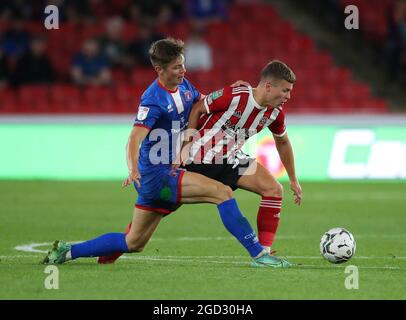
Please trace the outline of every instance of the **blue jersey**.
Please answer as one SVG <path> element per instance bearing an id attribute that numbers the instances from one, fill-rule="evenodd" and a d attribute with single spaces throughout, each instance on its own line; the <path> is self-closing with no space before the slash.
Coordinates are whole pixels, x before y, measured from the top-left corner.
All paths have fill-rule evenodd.
<path id="1" fill-rule="evenodd" d="M 187 128 L 189 115 L 193 104 L 200 99 L 200 94 L 188 80 L 184 79 L 175 91 L 170 91 L 163 87 L 157 79 L 152 83 L 142 95 L 140 104 L 134 126 L 140 126 L 148 128 L 150 131 L 141 145 L 139 157 L 138 168 L 141 175 L 162 169 L 162 166 L 170 166 L 176 156 L 176 144 L 182 131 Z"/>

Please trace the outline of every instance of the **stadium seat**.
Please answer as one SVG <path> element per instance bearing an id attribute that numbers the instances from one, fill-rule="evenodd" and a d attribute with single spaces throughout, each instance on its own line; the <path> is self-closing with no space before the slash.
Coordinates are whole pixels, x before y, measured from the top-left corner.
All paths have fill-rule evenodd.
<path id="1" fill-rule="evenodd" d="M 132 85 L 126 85 L 122 84 L 117 86 L 115 92 L 115 100 L 114 105 L 115 103 L 114 112 L 126 112 L 133 113 L 140 102 L 141 97 L 143 92 L 146 88 L 139 87 Z"/>
<path id="2" fill-rule="evenodd" d="M 1 96 L 0 103 L 0 113 L 12 113 L 17 112 L 17 96 L 15 90 L 8 88 L 0 88 L 0 98 Z"/>
<path id="3" fill-rule="evenodd" d="M 157 76 L 156 71 L 149 67 L 144 67 L 146 68 L 136 68 L 136 69 L 132 71 L 131 78 L 131 82 L 136 86 L 138 86 L 146 88 L 155 80 Z"/>
<path id="4" fill-rule="evenodd" d="M 82 106 L 83 108 L 82 112 L 98 112 L 102 113 L 109 112 L 114 112 L 114 108 L 112 90 L 110 87 L 90 86 L 83 89 L 83 102 Z"/>
<path id="5" fill-rule="evenodd" d="M 71 85 L 55 85 L 51 87 L 50 94 L 51 98 L 51 102 L 57 112 L 65 113 L 74 112 L 80 112 L 80 105 L 81 97 L 79 88 L 75 86 Z"/>
<path id="6" fill-rule="evenodd" d="M 49 102 L 49 87 L 45 85 L 24 85 L 19 90 L 19 97 L 20 107 L 21 107 L 20 111 L 25 112 L 53 112 L 53 111 Z"/>

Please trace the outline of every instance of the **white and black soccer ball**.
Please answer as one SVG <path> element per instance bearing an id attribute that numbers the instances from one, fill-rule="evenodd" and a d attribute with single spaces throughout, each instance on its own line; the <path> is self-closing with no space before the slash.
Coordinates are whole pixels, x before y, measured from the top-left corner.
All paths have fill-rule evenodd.
<path id="1" fill-rule="evenodd" d="M 323 257 L 330 262 L 335 264 L 342 263 L 347 261 L 354 255 L 356 248 L 356 243 L 354 238 L 352 234 L 346 229 L 337 227 L 338 228 L 333 228 L 324 233 L 321 239 L 320 244 L 320 251 Z"/>

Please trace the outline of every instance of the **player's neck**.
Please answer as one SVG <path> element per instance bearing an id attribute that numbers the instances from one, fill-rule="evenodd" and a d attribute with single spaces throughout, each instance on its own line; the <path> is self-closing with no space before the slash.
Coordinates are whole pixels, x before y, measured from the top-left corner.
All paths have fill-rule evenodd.
<path id="1" fill-rule="evenodd" d="M 253 97 L 255 101 L 259 106 L 263 107 L 263 108 L 268 106 L 268 105 L 265 100 L 263 94 L 261 94 L 261 91 L 257 88 L 253 88 Z"/>
<path id="2" fill-rule="evenodd" d="M 164 89 L 168 91 L 173 93 L 174 91 L 175 93 L 178 88 L 178 87 L 177 83 L 176 85 L 172 85 L 168 83 L 166 83 L 163 79 L 159 78 L 158 79 L 158 84 Z"/>

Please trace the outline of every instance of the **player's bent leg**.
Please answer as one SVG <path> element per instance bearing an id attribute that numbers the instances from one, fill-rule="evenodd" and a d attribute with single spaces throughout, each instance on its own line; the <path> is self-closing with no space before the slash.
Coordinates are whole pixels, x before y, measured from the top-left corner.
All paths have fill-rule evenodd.
<path id="1" fill-rule="evenodd" d="M 147 243 L 158 225 L 160 220 L 163 215 L 159 213 L 152 211 L 134 208 L 133 221 L 127 226 L 126 231 L 126 239 L 128 248 L 130 252 L 141 252 L 144 248 Z M 99 264 L 111 264 L 113 263 L 122 256 L 123 252 L 116 252 L 112 254 L 105 256 L 101 256 L 97 259 Z M 131 231 L 132 235 L 128 235 Z M 135 222 L 136 226 L 133 226 Z"/>
<path id="2" fill-rule="evenodd" d="M 126 237 L 126 242 L 130 253 L 131 252 L 141 252 L 144 248 L 150 239 L 153 233 L 157 227 L 163 216 L 163 214 L 152 211 L 143 210 L 138 208 L 135 208 L 132 222 L 130 230 Z"/>
<path id="3" fill-rule="evenodd" d="M 183 176 L 181 188 L 181 203 L 210 203 L 219 204 L 225 201 L 233 198 L 233 193 L 231 188 L 219 182 L 204 176 L 200 174 L 186 171 Z"/>
<path id="4" fill-rule="evenodd" d="M 245 175 L 240 178 L 237 183 L 237 186 L 243 189 L 256 193 L 262 197 L 257 217 L 258 238 L 259 237 L 260 244 L 271 254 L 271 249 L 280 220 L 280 214 L 282 202 L 283 190 L 282 186 L 272 175 L 268 170 L 259 163 L 255 163 L 250 166 L 256 165 L 256 170 L 250 175 Z"/>
<path id="5" fill-rule="evenodd" d="M 196 173 L 186 172 L 184 175 L 182 182 L 182 188 L 181 203 L 192 203 L 207 202 L 216 204 L 222 221 L 225 227 L 245 248 L 254 259 L 266 254 L 259 242 L 255 232 L 252 228 L 248 221 L 243 215 L 239 209 L 235 199 L 234 200 L 231 188 L 219 182 Z"/>
<path id="6" fill-rule="evenodd" d="M 96 257 L 105 255 L 109 255 L 115 252 L 129 252 L 126 242 L 124 233 L 107 233 L 93 239 L 76 244 L 70 244 L 57 240 L 42 262 L 45 264 L 61 264 L 68 261 L 83 257 Z"/>
<path id="7" fill-rule="evenodd" d="M 252 170 L 252 174 L 246 175 L 241 176 L 237 182 L 237 186 L 242 189 L 253 192 L 263 197 L 283 197 L 283 187 L 264 166 L 263 166 L 257 162 L 250 165 L 250 167 L 256 167 L 256 171 Z"/>
<path id="8" fill-rule="evenodd" d="M 123 253 L 121 252 L 115 252 L 115 253 L 105 256 L 99 256 L 97 262 L 99 264 L 111 264 L 113 263 L 122 256 Z M 132 223 L 130 222 L 127 226 L 125 230 L 125 234 L 127 235 L 131 228 Z"/>
<path id="9" fill-rule="evenodd" d="M 105 234 L 97 238 L 77 244 L 71 245 L 61 241 L 56 241 L 53 246 L 52 250 L 50 250 L 42 262 L 45 264 L 61 264 L 67 261 L 76 259 L 82 257 L 90 257 L 107 256 L 118 252 L 122 253 L 131 252 L 139 252 L 143 250 L 162 218 L 162 214 L 150 211 L 143 210 L 136 208 L 134 214 L 131 228 L 128 234 L 120 233 L 111 233 Z"/>

